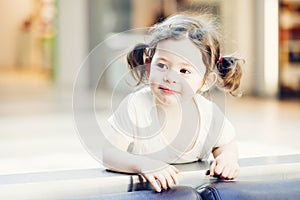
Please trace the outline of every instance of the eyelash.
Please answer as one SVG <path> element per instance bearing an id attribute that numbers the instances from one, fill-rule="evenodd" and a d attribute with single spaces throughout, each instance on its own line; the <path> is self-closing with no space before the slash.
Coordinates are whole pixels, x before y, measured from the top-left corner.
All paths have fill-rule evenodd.
<path id="1" fill-rule="evenodd" d="M 180 69 L 180 72 L 185 74 L 190 74 L 191 72 L 188 70 L 183 68 L 182 69 Z M 185 72 L 182 72 L 182 71 L 185 71 Z M 187 73 L 186 73 L 187 72 Z"/>
<path id="2" fill-rule="evenodd" d="M 167 65 L 162 63 L 158 63 L 157 66 L 161 69 L 168 69 L 169 67 Z M 187 69 L 183 68 L 181 70 L 180 68 L 180 73 L 186 74 L 190 74 L 192 72 Z"/>
<path id="3" fill-rule="evenodd" d="M 162 69 L 168 69 L 168 66 L 167 65 L 162 63 L 158 63 L 157 66 Z"/>

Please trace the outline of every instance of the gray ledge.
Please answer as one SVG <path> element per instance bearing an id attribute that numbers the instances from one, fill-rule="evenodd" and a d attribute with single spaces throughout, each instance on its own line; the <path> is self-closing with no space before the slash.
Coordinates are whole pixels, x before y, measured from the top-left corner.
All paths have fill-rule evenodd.
<path id="1" fill-rule="evenodd" d="M 151 188 L 142 176 L 134 174 L 127 174 L 110 172 L 102 168 L 97 169 L 88 169 L 47 172 L 19 174 L 0 175 L 0 199 L 54 199 L 87 198 L 103 194 L 128 192 L 140 190 L 151 190 Z M 288 155 L 267 157 L 245 158 L 239 160 L 241 168 L 237 181 L 256 180 L 256 181 L 267 180 L 282 180 L 287 179 L 300 178 L 300 154 Z M 215 181 L 217 178 L 204 175 L 209 167 L 209 162 L 193 162 L 195 163 L 176 165 L 180 172 L 177 177 L 181 185 L 191 186 L 195 188 L 201 185 Z"/>

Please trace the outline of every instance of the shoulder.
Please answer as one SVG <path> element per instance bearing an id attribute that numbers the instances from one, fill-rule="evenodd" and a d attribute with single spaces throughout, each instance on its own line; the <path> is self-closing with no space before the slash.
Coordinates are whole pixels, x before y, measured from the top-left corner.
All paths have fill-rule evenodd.
<path id="1" fill-rule="evenodd" d="M 195 94 L 194 98 L 196 103 L 199 104 L 203 105 L 203 104 L 205 105 L 209 105 L 211 106 L 215 103 L 213 102 L 200 94 Z"/>
<path id="2" fill-rule="evenodd" d="M 128 114 L 130 119 L 135 123 L 139 122 L 139 126 L 146 123 L 144 123 L 145 119 L 148 119 L 152 109 L 153 109 L 153 96 L 151 91 L 149 87 L 144 87 L 130 94 L 126 97 L 126 111 Z"/>
<path id="3" fill-rule="evenodd" d="M 125 98 L 127 99 L 126 101 L 128 108 L 128 110 L 138 112 L 144 111 L 148 112 L 147 108 L 151 108 L 153 104 L 153 96 L 151 91 L 149 87 L 144 87 L 146 88 L 142 88 L 130 94 Z"/>
<path id="4" fill-rule="evenodd" d="M 194 98 L 196 103 L 198 107 L 202 113 L 203 114 L 211 114 L 224 116 L 224 112 L 222 110 L 219 105 L 218 105 L 214 102 L 206 98 L 199 94 L 196 94 Z"/>
<path id="5" fill-rule="evenodd" d="M 211 115 L 214 109 L 214 108 L 216 105 L 215 103 L 199 94 L 196 94 L 194 97 L 195 102 L 198 108 L 201 113 L 201 115 Z"/>
<path id="6" fill-rule="evenodd" d="M 205 125 L 206 131 L 210 132 L 210 134 L 216 134 L 222 132 L 223 129 L 226 124 L 230 123 L 226 117 L 222 109 L 214 102 L 206 98 L 199 94 L 198 93 L 196 97 L 195 95 L 195 101 L 198 107 L 200 113 L 202 126 L 203 125 L 204 127 Z"/>
<path id="7" fill-rule="evenodd" d="M 145 119 L 149 114 L 149 108 L 151 109 L 152 107 L 150 103 L 151 103 L 151 93 L 150 89 L 144 88 L 141 89 L 136 91 L 129 94 L 121 101 L 113 112 L 111 116 L 108 120 L 113 127 L 120 132 L 128 134 L 126 135 L 132 135 L 135 131 L 137 126 L 138 127 L 143 126 L 145 123 Z"/>
<path id="8" fill-rule="evenodd" d="M 152 94 L 150 88 L 146 87 L 147 88 L 142 88 L 133 92 L 130 93 L 125 96 L 116 107 L 118 109 L 116 110 L 121 109 L 125 110 L 132 111 L 132 109 L 136 109 L 136 107 L 144 106 L 152 102 Z"/>

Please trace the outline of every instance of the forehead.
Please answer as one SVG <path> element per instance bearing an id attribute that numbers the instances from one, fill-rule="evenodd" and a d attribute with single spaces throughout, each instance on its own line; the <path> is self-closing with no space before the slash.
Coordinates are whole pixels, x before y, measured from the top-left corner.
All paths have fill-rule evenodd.
<path id="1" fill-rule="evenodd" d="M 184 62 L 198 67 L 203 65 L 202 60 L 202 56 L 199 49 L 197 48 L 195 44 L 191 42 L 188 38 L 184 38 L 186 39 L 175 40 L 171 39 L 160 41 L 157 46 L 156 49 L 154 57 L 159 57 L 161 56 L 173 62 Z"/>

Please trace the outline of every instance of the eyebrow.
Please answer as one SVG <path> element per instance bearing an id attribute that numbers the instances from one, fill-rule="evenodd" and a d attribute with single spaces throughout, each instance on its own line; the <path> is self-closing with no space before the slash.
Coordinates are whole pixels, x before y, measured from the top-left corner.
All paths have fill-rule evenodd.
<path id="1" fill-rule="evenodd" d="M 189 68 L 190 68 L 194 67 L 190 64 L 188 63 L 180 63 L 180 67 L 181 66 Z"/>
<path id="2" fill-rule="evenodd" d="M 156 60 L 158 61 L 161 60 L 165 62 L 169 62 L 166 58 L 162 57 L 158 57 Z"/>

